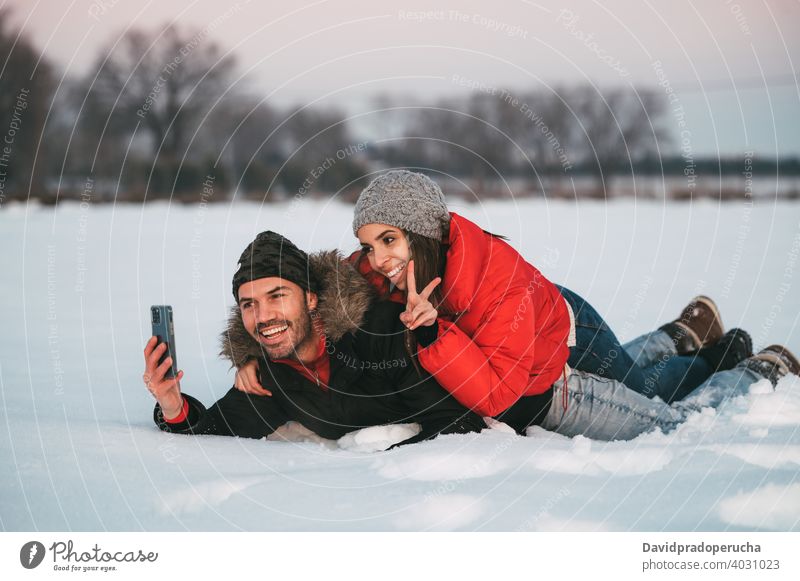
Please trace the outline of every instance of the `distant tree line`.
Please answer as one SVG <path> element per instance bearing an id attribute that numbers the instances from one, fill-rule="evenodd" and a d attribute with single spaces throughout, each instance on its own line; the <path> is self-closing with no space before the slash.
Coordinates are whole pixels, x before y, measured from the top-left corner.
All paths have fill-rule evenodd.
<path id="1" fill-rule="evenodd" d="M 619 88 L 600 90 L 590 85 L 514 93 L 500 88 L 483 88 L 466 96 L 429 101 L 384 95 L 374 99 L 370 113 L 356 124 L 338 109 L 311 105 L 282 110 L 242 89 L 235 58 L 209 39 L 208 31 L 171 26 L 150 31 L 133 29 L 99 51 L 91 71 L 82 77 L 62 77 L 28 39 L 10 26 L 10 12 L 0 9 L 0 129 L 7 143 L 0 143 L 0 200 L 37 198 L 48 202 L 92 196 L 93 200 L 195 199 L 213 183 L 216 194 L 208 202 L 235 196 L 261 200 L 332 194 L 354 197 L 373 172 L 389 166 L 411 167 L 470 183 L 476 192 L 509 177 L 556 183 L 576 175 L 591 176 L 601 197 L 609 175 L 662 171 L 680 173 L 686 165 L 669 138 L 666 102 L 660 91 Z M 697 168 L 717 172 L 742 170 L 705 160 Z M 800 173 L 797 160 L 784 163 L 784 168 Z"/>

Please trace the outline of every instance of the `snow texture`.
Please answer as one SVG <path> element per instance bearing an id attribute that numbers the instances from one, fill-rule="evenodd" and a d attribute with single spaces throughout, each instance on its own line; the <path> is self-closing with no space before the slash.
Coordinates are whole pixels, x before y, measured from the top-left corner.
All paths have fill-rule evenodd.
<path id="1" fill-rule="evenodd" d="M 151 420 L 153 401 L 142 384 L 142 349 L 150 333 L 148 309 L 151 304 L 174 305 L 178 364 L 186 372 L 183 389 L 209 404 L 231 387 L 234 375 L 217 356 L 217 337 L 232 301 L 229 282 L 242 248 L 261 230 L 277 229 L 305 249 L 357 248 L 350 229 L 351 205 L 303 200 L 284 204 L 102 206 L 65 204 L 55 209 L 6 205 L 0 213 L 0 284 L 2 333 L 0 348 L 1 427 L 0 526 L 4 530 L 480 530 L 541 531 L 800 530 L 800 378 L 786 376 L 774 391 L 767 381 L 755 384 L 747 395 L 727 399 L 717 410 L 703 409 L 672 434 L 649 433 L 629 442 L 602 442 L 564 437 L 533 427 L 524 438 L 497 421 L 480 434 L 444 436 L 430 442 L 385 451 L 391 444 L 416 434 L 415 425 L 368 428 L 332 443 L 290 424 L 266 440 L 168 435 L 157 430 Z M 674 318 L 689 298 L 703 292 L 717 300 L 726 326 L 750 330 L 757 348 L 780 342 L 800 353 L 798 271 L 800 227 L 796 205 L 760 200 L 751 207 L 705 203 L 669 205 L 624 201 L 573 204 L 529 201 L 456 206 L 454 210 L 503 235 L 549 277 L 587 297 L 625 341 Z"/>

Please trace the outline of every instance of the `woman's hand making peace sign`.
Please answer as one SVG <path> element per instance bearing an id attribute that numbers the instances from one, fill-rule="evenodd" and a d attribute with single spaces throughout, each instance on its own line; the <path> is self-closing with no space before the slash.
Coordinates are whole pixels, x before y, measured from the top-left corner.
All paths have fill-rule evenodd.
<path id="1" fill-rule="evenodd" d="M 419 293 L 416 292 L 416 282 L 414 272 L 414 260 L 409 260 L 407 267 L 407 299 L 406 310 L 400 315 L 400 319 L 411 331 L 421 326 L 430 326 L 434 324 L 438 316 L 438 311 L 428 299 L 435 288 L 441 283 L 442 279 L 438 276 L 432 281 Z"/>

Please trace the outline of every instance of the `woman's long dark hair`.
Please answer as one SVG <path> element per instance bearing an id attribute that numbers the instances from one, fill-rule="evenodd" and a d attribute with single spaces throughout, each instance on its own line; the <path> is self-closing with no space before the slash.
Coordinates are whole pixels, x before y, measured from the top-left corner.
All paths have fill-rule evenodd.
<path id="1" fill-rule="evenodd" d="M 427 237 L 411 232 L 403 230 L 410 250 L 410 258 L 414 260 L 414 273 L 418 293 L 437 277 L 443 277 L 445 269 L 447 246 L 443 241 Z M 418 345 L 413 332 L 406 328 L 405 333 L 405 343 L 407 351 L 418 371 L 422 373 L 416 359 Z M 441 313 L 442 296 L 442 287 L 441 283 L 434 290 L 429 298 L 430 303 Z M 444 233 L 443 239 L 449 239 L 448 233 Z"/>
<path id="2" fill-rule="evenodd" d="M 421 292 L 427 285 L 437 277 L 442 277 L 445 269 L 447 247 L 442 241 L 426 237 L 412 232 L 404 231 L 410 252 L 410 258 L 414 260 L 414 273 L 416 281 L 417 291 Z M 441 285 L 438 285 L 429 298 L 434 307 L 438 308 L 442 300 Z"/>
<path id="3" fill-rule="evenodd" d="M 406 237 L 410 252 L 410 258 L 414 260 L 414 273 L 418 292 L 422 291 L 427 285 L 437 277 L 443 278 L 446 264 L 446 256 L 449 245 L 444 241 L 449 239 L 449 230 L 444 231 L 443 240 L 438 240 L 407 231 L 401 230 Z M 440 309 L 443 298 L 442 293 L 442 286 L 441 284 L 434 289 L 429 299 L 435 308 Z M 506 241 L 509 239 L 505 236 L 492 233 L 484 230 L 484 233 L 496 238 Z"/>

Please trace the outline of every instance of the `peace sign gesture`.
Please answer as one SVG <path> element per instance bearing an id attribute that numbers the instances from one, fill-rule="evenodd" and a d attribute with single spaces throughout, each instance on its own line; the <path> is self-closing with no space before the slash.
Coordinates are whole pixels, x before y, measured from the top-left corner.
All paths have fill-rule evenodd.
<path id="1" fill-rule="evenodd" d="M 407 299 L 406 310 L 400 315 L 400 319 L 411 331 L 421 326 L 430 326 L 434 324 L 438 316 L 438 311 L 428 299 L 433 291 L 442 281 L 441 277 L 437 277 L 432 281 L 418 294 L 416 290 L 417 287 L 414 272 L 414 260 L 409 260 L 407 267 Z"/>

